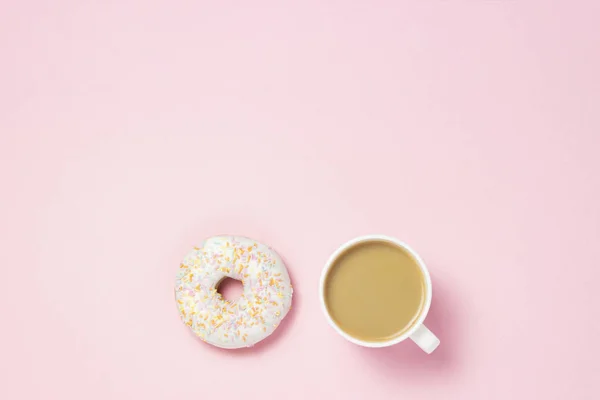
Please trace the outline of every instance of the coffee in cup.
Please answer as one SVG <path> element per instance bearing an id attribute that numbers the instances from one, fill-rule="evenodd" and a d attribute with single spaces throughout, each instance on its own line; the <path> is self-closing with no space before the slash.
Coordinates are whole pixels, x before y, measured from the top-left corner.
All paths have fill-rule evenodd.
<path id="1" fill-rule="evenodd" d="M 406 245 L 392 238 L 381 236 L 368 236 L 356 239 L 341 247 L 330 259 L 323 273 L 321 281 L 321 297 L 325 312 L 333 326 L 345 337 L 355 343 L 371 347 L 381 347 L 396 343 L 410 337 L 417 341 L 416 337 L 423 336 L 424 351 L 431 352 L 440 342 L 422 323 L 429 308 L 431 297 L 431 284 L 428 272 L 419 256 Z"/>

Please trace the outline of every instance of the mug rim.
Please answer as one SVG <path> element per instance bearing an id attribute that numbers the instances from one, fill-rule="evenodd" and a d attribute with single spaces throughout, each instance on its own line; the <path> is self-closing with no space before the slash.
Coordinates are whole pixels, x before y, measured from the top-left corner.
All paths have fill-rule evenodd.
<path id="1" fill-rule="evenodd" d="M 340 246 L 331 254 L 322 271 L 320 279 L 319 290 L 320 301 L 322 310 L 328 322 L 342 337 L 355 344 L 366 347 L 377 348 L 392 346 L 405 340 L 411 336 L 423 323 L 429 311 L 432 297 L 432 286 L 429 272 L 422 258 L 407 244 L 391 236 L 375 234 L 356 237 L 346 242 Z M 369 342 L 358 339 L 348 334 L 340 328 L 331 316 L 325 302 L 325 282 L 328 274 L 334 263 L 341 254 L 348 249 L 360 243 L 369 241 L 384 241 L 397 246 L 408 252 L 416 261 L 424 276 L 426 285 L 426 296 L 425 303 L 419 316 L 411 328 L 401 335 L 390 340 L 381 342 Z"/>

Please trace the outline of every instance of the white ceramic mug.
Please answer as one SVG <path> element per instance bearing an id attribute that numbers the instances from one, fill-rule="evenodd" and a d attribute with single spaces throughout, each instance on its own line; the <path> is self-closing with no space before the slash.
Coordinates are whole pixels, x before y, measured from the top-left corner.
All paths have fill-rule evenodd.
<path id="1" fill-rule="evenodd" d="M 406 244 L 394 238 L 382 235 L 368 235 L 353 239 L 344 244 L 333 253 L 327 262 L 322 272 L 320 283 L 320 300 L 323 311 L 330 325 L 342 336 L 351 342 L 366 347 L 385 347 L 393 345 L 403 341 L 408 338 L 412 339 L 422 350 L 429 354 L 435 350 L 439 345 L 440 341 L 423 323 L 426 317 L 430 307 L 432 296 L 432 288 L 430 275 L 423 261 L 417 253 Z M 339 256 L 348 249 L 360 243 L 368 241 L 384 241 L 399 247 L 404 251 L 411 255 L 420 267 L 425 279 L 426 287 L 426 296 L 424 305 L 416 323 L 405 333 L 388 341 L 382 342 L 366 342 L 349 335 L 340 328 L 333 320 L 326 306 L 324 293 L 325 287 L 325 282 L 329 271 Z"/>

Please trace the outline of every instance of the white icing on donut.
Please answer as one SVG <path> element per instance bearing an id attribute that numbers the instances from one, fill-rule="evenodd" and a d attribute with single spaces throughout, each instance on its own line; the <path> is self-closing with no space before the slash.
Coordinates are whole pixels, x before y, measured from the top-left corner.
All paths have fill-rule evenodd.
<path id="1" fill-rule="evenodd" d="M 277 327 L 291 307 L 293 289 L 285 265 L 279 256 L 267 246 L 248 238 L 231 236 L 216 236 L 205 240 L 200 247 L 196 247 L 184 258 L 176 277 L 175 295 L 180 315 L 185 324 L 189 326 L 196 335 L 206 342 L 219 347 L 232 349 L 251 346 L 268 337 Z M 217 291 L 218 284 L 227 277 L 239 280 L 244 284 L 243 293 L 239 299 L 233 302 L 224 299 Z"/>

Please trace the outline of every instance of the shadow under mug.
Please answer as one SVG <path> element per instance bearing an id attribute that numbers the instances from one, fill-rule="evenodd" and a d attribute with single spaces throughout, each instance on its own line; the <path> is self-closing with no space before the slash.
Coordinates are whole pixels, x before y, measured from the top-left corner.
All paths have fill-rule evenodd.
<path id="1" fill-rule="evenodd" d="M 430 275 L 423 261 L 417 253 L 406 244 L 397 239 L 383 235 L 366 235 L 351 240 L 341 246 L 331 255 L 324 268 L 321 275 L 319 292 L 322 309 L 330 325 L 342 336 L 346 339 L 355 344 L 367 347 L 377 348 L 390 346 L 401 342 L 408 338 L 412 339 L 422 350 L 429 354 L 435 350 L 439 345 L 440 341 L 423 323 L 428 313 L 431 304 L 432 294 L 432 288 Z M 382 241 L 387 242 L 400 248 L 412 256 L 420 268 L 423 274 L 426 286 L 425 303 L 417 320 L 410 329 L 402 334 L 387 341 L 375 342 L 363 341 L 348 334 L 341 329 L 335 322 L 331 316 L 325 302 L 325 284 L 328 273 L 340 255 L 348 249 L 361 243 L 371 241 Z"/>

